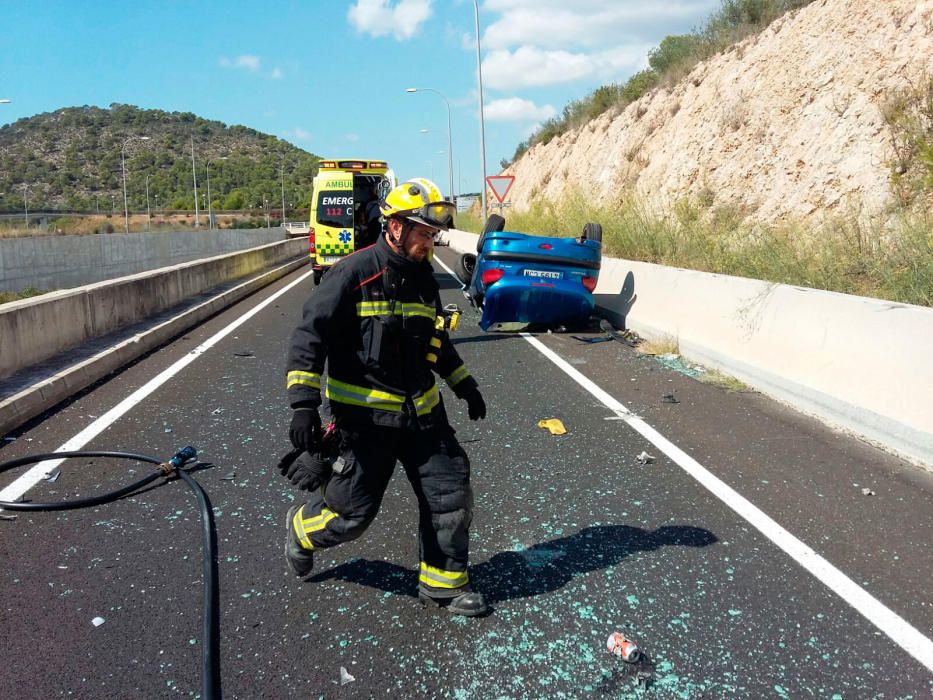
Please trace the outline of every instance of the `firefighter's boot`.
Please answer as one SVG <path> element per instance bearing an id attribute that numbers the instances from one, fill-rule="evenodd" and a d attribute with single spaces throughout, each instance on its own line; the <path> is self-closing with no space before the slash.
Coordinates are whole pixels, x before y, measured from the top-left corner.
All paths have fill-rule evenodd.
<path id="1" fill-rule="evenodd" d="M 313 551 L 304 547 L 296 534 L 293 523 L 294 517 L 302 505 L 293 505 L 288 511 L 286 519 L 286 525 L 285 556 L 289 567 L 296 576 L 303 580 L 309 576 L 313 569 Z"/>
<path id="2" fill-rule="evenodd" d="M 454 597 L 441 598 L 429 596 L 424 591 L 419 591 L 419 599 L 422 604 L 441 608 L 453 615 L 472 617 L 483 616 L 490 610 L 482 594 L 468 589 Z"/>

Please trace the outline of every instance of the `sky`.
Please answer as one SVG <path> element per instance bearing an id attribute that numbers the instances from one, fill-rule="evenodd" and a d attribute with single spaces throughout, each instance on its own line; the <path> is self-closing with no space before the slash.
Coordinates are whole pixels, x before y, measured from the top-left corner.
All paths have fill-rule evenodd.
<path id="1" fill-rule="evenodd" d="M 231 125 L 241 124 L 281 138 L 322 157 L 386 159 L 400 178 L 427 177 L 449 192 L 448 103 L 454 189 L 458 192 L 479 192 L 482 179 L 474 7 L 473 0 L 272 0 L 263 2 L 158 0 L 115 1 L 0 0 L 0 100 L 0 124 L 65 107 L 119 103 L 169 111 L 187 111 Z M 647 55 L 666 35 L 685 33 L 702 26 L 721 0 L 573 0 L 479 0 L 487 175 L 493 175 L 537 125 L 601 85 L 624 80 L 647 65 Z M 437 91 L 405 92 L 412 87 Z"/>

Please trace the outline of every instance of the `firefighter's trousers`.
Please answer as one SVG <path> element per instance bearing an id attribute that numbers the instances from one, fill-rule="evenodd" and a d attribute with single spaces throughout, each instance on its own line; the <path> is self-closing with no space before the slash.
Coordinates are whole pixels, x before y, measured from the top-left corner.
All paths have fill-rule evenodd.
<path id="1" fill-rule="evenodd" d="M 292 525 L 302 545 L 308 549 L 317 550 L 334 546 L 360 537 L 376 516 L 397 461 L 401 462 L 419 503 L 420 558 L 419 585 L 422 591 L 435 598 L 453 597 L 463 592 L 468 583 L 468 541 L 473 507 L 469 459 L 449 426 L 422 432 L 375 426 L 341 431 L 341 450 L 331 478 L 322 491 L 314 493 L 294 518 Z"/>

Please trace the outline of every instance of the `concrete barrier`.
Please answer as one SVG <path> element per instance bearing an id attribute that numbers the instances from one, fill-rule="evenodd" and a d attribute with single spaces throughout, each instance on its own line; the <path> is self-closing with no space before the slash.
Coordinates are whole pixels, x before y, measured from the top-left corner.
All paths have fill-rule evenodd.
<path id="1" fill-rule="evenodd" d="M 0 239 L 0 291 L 18 292 L 30 287 L 38 289 L 57 289 L 70 288 L 239 250 L 243 250 L 286 239 L 285 229 L 277 227 L 258 229 L 234 229 L 191 231 L 167 231 L 115 234 L 24 237 Z"/>
<path id="2" fill-rule="evenodd" d="M 928 398 L 933 376 L 933 309 L 837 293 L 604 257 L 595 296 L 600 315 L 649 339 L 673 338 L 684 357 L 730 374 L 762 392 L 892 449 L 911 460 L 933 468 L 933 412 Z M 452 248 L 474 253 L 477 235 L 456 231 L 447 234 Z"/>
<path id="3" fill-rule="evenodd" d="M 302 255 L 307 249 L 307 239 L 293 239 L 242 251 L 190 262 L 0 305 L 0 378 L 45 360 L 89 339 L 101 336 L 128 324 L 160 312 L 222 283 L 238 279 Z"/>

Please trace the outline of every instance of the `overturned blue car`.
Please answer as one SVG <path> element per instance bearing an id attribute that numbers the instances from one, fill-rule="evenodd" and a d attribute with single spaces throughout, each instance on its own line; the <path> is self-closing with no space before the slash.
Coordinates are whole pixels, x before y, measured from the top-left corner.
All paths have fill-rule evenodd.
<path id="1" fill-rule="evenodd" d="M 482 310 L 480 326 L 483 330 L 503 331 L 537 327 L 578 326 L 587 323 L 594 309 L 593 292 L 596 286 L 601 263 L 602 229 L 600 224 L 588 223 L 577 238 L 532 235 L 504 230 L 505 221 L 500 215 L 490 215 L 477 242 L 477 254 L 465 253 L 458 259 L 455 271 L 465 294 L 472 304 Z"/>

